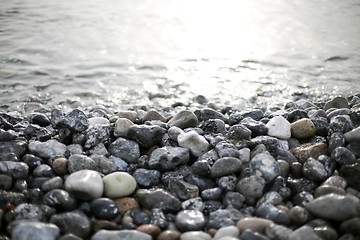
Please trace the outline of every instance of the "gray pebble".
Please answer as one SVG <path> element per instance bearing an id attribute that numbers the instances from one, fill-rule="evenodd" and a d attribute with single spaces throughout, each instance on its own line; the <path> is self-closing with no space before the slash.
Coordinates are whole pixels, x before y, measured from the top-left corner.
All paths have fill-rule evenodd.
<path id="1" fill-rule="evenodd" d="M 11 237 L 12 239 L 21 240 L 55 240 L 59 237 L 60 233 L 59 229 L 56 225 L 47 223 L 37 222 L 31 222 L 23 221 L 25 222 L 20 222 L 13 230 L 11 233 Z"/>
<path id="2" fill-rule="evenodd" d="M 216 152 L 217 150 L 218 155 L 220 158 L 227 157 L 232 157 L 239 158 L 239 152 L 235 145 L 226 141 L 222 141 L 218 143 L 217 143 L 215 147 Z"/>
<path id="3" fill-rule="evenodd" d="M 262 177 L 255 175 L 251 175 L 253 176 L 242 178 L 238 184 L 237 183 L 236 189 L 245 197 L 247 202 L 251 204 L 255 203 L 256 199 L 257 199 L 262 196 L 265 185 L 265 181 Z"/>
<path id="4" fill-rule="evenodd" d="M 149 235 L 145 233 L 135 230 L 100 230 L 92 236 L 91 240 L 101 240 L 114 239 L 139 240 L 152 240 L 152 237 Z"/>
<path id="5" fill-rule="evenodd" d="M 158 148 L 153 151 L 150 156 L 149 163 L 148 161 L 149 168 L 153 169 L 166 170 L 172 170 L 174 169 L 178 166 L 184 164 L 188 162 L 190 158 L 189 150 L 187 148 L 175 147 L 171 147 L 167 146 L 167 147 Z"/>
<path id="6" fill-rule="evenodd" d="M 95 170 L 97 166 L 96 162 L 89 157 L 85 156 L 87 155 L 73 154 L 75 155 L 71 155 L 68 160 L 68 169 L 69 173 L 73 173 L 78 171 L 87 169 L 88 170 Z"/>
<path id="7" fill-rule="evenodd" d="M 343 165 L 347 165 L 355 163 L 356 159 L 355 155 L 349 150 L 346 148 L 342 147 L 338 147 L 334 149 L 331 155 L 332 159 L 334 159 L 338 164 Z"/>
<path id="8" fill-rule="evenodd" d="M 108 150 L 111 154 L 124 160 L 128 163 L 132 163 L 136 161 L 140 156 L 140 151 L 138 143 L 134 141 L 119 137 L 113 142 L 109 145 Z"/>
<path id="9" fill-rule="evenodd" d="M 219 159 L 213 164 L 213 165 L 211 169 L 211 177 L 218 178 L 216 177 L 221 177 L 227 175 L 231 175 L 229 174 L 240 172 L 240 171 L 242 167 L 242 163 L 238 158 L 230 157 L 224 157 Z"/>
<path id="10" fill-rule="evenodd" d="M 322 181 L 326 179 L 327 177 L 327 173 L 325 168 L 323 164 L 322 164 L 318 161 L 312 158 L 310 158 L 304 162 L 302 172 L 304 176 L 311 180 L 318 181 Z"/>
<path id="11" fill-rule="evenodd" d="M 71 212 L 67 212 L 63 213 L 55 214 L 51 216 L 50 223 L 52 223 L 58 226 L 62 233 L 71 233 L 78 236 L 82 238 L 85 238 L 89 236 L 91 231 L 91 222 L 89 218 L 83 213 L 80 211 L 73 211 Z"/>
<path id="12" fill-rule="evenodd" d="M 133 176 L 138 184 L 145 187 L 155 186 L 156 185 L 159 183 L 161 174 L 158 170 L 150 170 L 142 168 L 137 168 L 133 174 Z"/>
<path id="13" fill-rule="evenodd" d="M 266 182 L 270 182 L 280 175 L 280 170 L 279 166 L 276 161 L 270 154 L 266 153 L 260 153 L 255 156 L 255 157 L 251 159 L 250 164 L 250 172 L 251 174 L 260 176 L 264 178 Z"/>
<path id="14" fill-rule="evenodd" d="M 27 178 L 29 170 L 29 169 L 28 165 L 22 162 L 4 161 L 0 161 L 0 173 L 3 174 L 10 176 L 15 179 L 23 179 Z"/>
<path id="15" fill-rule="evenodd" d="M 75 210 L 77 206 L 77 201 L 75 197 L 71 194 L 64 190 L 60 189 L 54 189 L 45 194 L 42 199 L 45 204 L 60 210 Z"/>
<path id="16" fill-rule="evenodd" d="M 156 208 L 162 208 L 160 209 L 175 211 L 180 209 L 181 207 L 181 201 L 169 192 L 163 189 L 158 188 L 156 189 L 138 189 L 135 195 L 141 205 L 149 209 Z"/>
<path id="17" fill-rule="evenodd" d="M 297 240 L 301 240 L 305 239 L 310 240 L 322 240 L 314 231 L 311 227 L 307 226 L 302 226 L 294 231 L 290 234 L 290 238 L 288 239 Z"/>
<path id="18" fill-rule="evenodd" d="M 150 147 L 158 144 L 162 138 L 163 134 L 167 131 L 163 128 L 155 125 L 132 125 L 128 130 L 127 137 L 139 143 L 139 145 L 145 148 L 149 148 Z"/>
<path id="19" fill-rule="evenodd" d="M 176 226 L 179 230 L 184 232 L 187 231 L 193 231 L 202 230 L 206 223 L 206 220 L 202 212 L 197 210 L 183 210 L 179 212 L 178 212 L 176 216 L 175 221 Z"/>

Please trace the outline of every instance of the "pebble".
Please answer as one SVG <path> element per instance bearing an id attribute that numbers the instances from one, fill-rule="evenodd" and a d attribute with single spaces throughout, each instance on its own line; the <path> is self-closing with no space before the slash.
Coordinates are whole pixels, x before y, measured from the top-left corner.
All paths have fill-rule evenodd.
<path id="1" fill-rule="evenodd" d="M 77 201 L 75 197 L 70 193 L 64 190 L 60 189 L 55 189 L 48 192 L 43 196 L 42 201 L 49 206 L 60 210 L 62 209 L 67 210 L 75 210 L 77 206 Z"/>
<path id="2" fill-rule="evenodd" d="M 133 176 L 125 172 L 114 172 L 103 177 L 104 189 L 104 194 L 106 197 L 113 198 L 118 198 L 128 196 L 132 194 L 136 189 L 137 185 L 136 181 Z"/>
<path id="3" fill-rule="evenodd" d="M 64 119 L 63 124 L 68 127 L 72 130 L 76 132 L 81 132 L 85 130 L 89 127 L 89 123 L 87 118 L 85 114 L 81 110 L 77 109 L 72 110 L 69 114 L 65 115 Z"/>
<path id="4" fill-rule="evenodd" d="M 136 228 L 137 231 L 145 233 L 149 235 L 154 239 L 157 239 L 158 235 L 160 235 L 161 231 L 160 227 L 156 225 L 152 224 L 143 224 Z"/>
<path id="5" fill-rule="evenodd" d="M 236 187 L 237 191 L 239 191 L 245 198 L 248 203 L 253 204 L 256 200 L 262 196 L 265 185 L 265 181 L 262 177 L 255 175 L 253 175 L 249 177 L 246 177 L 240 180 Z"/>
<path id="6" fill-rule="evenodd" d="M 212 239 L 211 235 L 208 234 L 204 232 L 200 231 L 189 231 L 187 232 L 182 234 L 180 238 L 180 240 L 210 240 Z"/>
<path id="7" fill-rule="evenodd" d="M 110 121 L 107 118 L 98 116 L 97 117 L 93 117 L 89 118 L 88 117 L 89 127 L 99 125 L 110 125 Z"/>
<path id="8" fill-rule="evenodd" d="M 108 198 L 99 198 L 93 200 L 90 205 L 91 211 L 92 214 L 98 219 L 108 220 L 112 220 L 118 215 L 119 211 L 119 210 L 115 202 L 112 200 Z"/>
<path id="9" fill-rule="evenodd" d="M 12 230 L 11 235 L 11 239 L 22 240 L 55 240 L 59 237 L 60 233 L 60 232 L 59 228 L 55 225 L 50 223 L 34 222 L 30 222 L 24 221 L 25 222 L 21 222 Z"/>
<path id="10" fill-rule="evenodd" d="M 0 173 L 3 174 L 10 176 L 15 179 L 26 179 L 28 175 L 29 169 L 28 165 L 22 162 L 4 161 L 0 161 Z"/>
<path id="11" fill-rule="evenodd" d="M 201 193 L 201 195 L 202 199 L 207 200 L 216 200 L 220 199 L 220 198 L 222 195 L 222 189 L 219 187 L 214 187 L 216 188 L 211 188 L 203 190 Z"/>
<path id="12" fill-rule="evenodd" d="M 346 165 L 353 164 L 356 162 L 356 158 L 354 154 L 349 150 L 347 148 L 341 147 L 336 147 L 331 154 L 331 158 L 336 161 L 339 165 Z"/>
<path id="13" fill-rule="evenodd" d="M 96 165 L 95 170 L 101 173 L 106 175 L 107 174 L 114 172 L 118 170 L 118 167 L 115 162 L 110 159 L 109 159 L 103 155 L 91 155 L 91 159 L 95 162 Z"/>
<path id="14" fill-rule="evenodd" d="M 132 125 L 128 130 L 127 137 L 137 142 L 141 147 L 148 148 L 154 145 L 158 145 L 161 140 L 163 135 L 166 131 L 165 129 L 156 125 Z"/>
<path id="15" fill-rule="evenodd" d="M 345 144 L 345 139 L 343 134 L 339 132 L 336 132 L 332 134 L 329 141 L 329 145 L 328 150 L 330 154 L 331 154 L 334 149 L 338 147 L 343 147 Z"/>
<path id="16" fill-rule="evenodd" d="M 359 199 L 353 196 L 349 195 L 328 194 L 317 198 L 305 205 L 305 207 L 309 212 L 315 216 L 326 219 L 337 221 L 342 221 L 353 217 L 357 217 L 359 215 L 360 201 Z"/>
<path id="17" fill-rule="evenodd" d="M 143 118 L 142 117 L 142 121 L 143 123 L 147 121 L 158 120 L 162 122 L 166 122 L 166 118 L 161 114 L 157 111 L 153 109 L 148 111 L 147 111 Z"/>
<path id="18" fill-rule="evenodd" d="M 3 175 L 5 174 L 0 174 L 0 188 L 5 190 L 9 190 L 11 189 L 13 184 L 13 180 L 11 176 Z"/>
<path id="19" fill-rule="evenodd" d="M 181 234 L 181 232 L 174 230 L 166 230 L 162 232 L 161 232 L 157 239 L 158 240 L 180 240 Z"/>
<path id="20" fill-rule="evenodd" d="M 59 175 L 66 175 L 64 174 L 68 173 L 68 159 L 67 159 L 64 157 L 57 157 L 59 158 L 55 158 L 52 164 L 52 167 L 55 173 Z"/>
<path id="21" fill-rule="evenodd" d="M 136 209 L 135 210 L 131 210 L 130 215 L 133 219 L 133 221 L 136 225 L 140 225 L 149 224 L 151 220 L 151 218 L 150 214 L 144 211 L 143 211 Z"/>
<path id="22" fill-rule="evenodd" d="M 220 159 L 221 158 L 226 157 L 230 157 L 239 158 L 240 154 L 239 151 L 234 144 L 231 143 L 226 141 L 221 141 L 215 145 L 215 149 Z"/>
<path id="23" fill-rule="evenodd" d="M 342 188 L 337 187 L 333 186 L 326 185 L 322 185 L 315 190 L 314 195 L 315 198 L 331 193 L 337 194 L 340 195 L 345 195 L 345 190 Z"/>
<path id="24" fill-rule="evenodd" d="M 220 188 L 226 192 L 229 191 L 233 191 L 235 189 L 237 180 L 238 180 L 237 177 L 233 176 L 225 176 L 218 178 L 216 182 Z"/>
<path id="25" fill-rule="evenodd" d="M 280 170 L 279 166 L 276 161 L 270 154 L 265 152 L 266 153 L 261 153 L 252 158 L 250 162 L 250 172 L 252 175 L 256 175 L 262 177 L 268 183 L 275 179 L 276 177 L 280 175 Z"/>
<path id="26" fill-rule="evenodd" d="M 120 213 L 123 214 L 127 212 L 128 211 L 139 209 L 140 207 L 139 203 L 133 198 L 131 197 L 122 197 L 124 198 L 120 198 L 114 199 L 114 200 L 118 208 Z"/>
<path id="27" fill-rule="evenodd" d="M 240 232 L 238 228 L 235 226 L 226 226 L 228 227 L 223 227 L 219 229 L 218 229 L 213 238 L 213 240 L 219 240 L 224 238 L 225 237 L 232 237 L 236 238 L 238 237 Z"/>
<path id="28" fill-rule="evenodd" d="M 323 108 L 325 111 L 330 109 L 333 108 L 349 108 L 349 105 L 347 99 L 343 97 L 336 97 L 331 100 L 325 103 L 324 107 Z"/>
<path id="29" fill-rule="evenodd" d="M 202 212 L 205 208 L 205 205 L 200 197 L 195 197 L 197 198 L 193 198 L 183 201 L 181 204 L 181 208 L 185 210 L 197 210 Z"/>
<path id="30" fill-rule="evenodd" d="M 75 154 L 69 157 L 67 165 L 68 165 L 68 171 L 69 173 L 73 173 L 82 170 L 95 170 L 97 166 L 96 162 L 92 159 L 91 158 L 86 156 L 87 155 Z"/>
<path id="31" fill-rule="evenodd" d="M 30 154 L 31 153 L 35 155 L 46 159 L 53 158 L 58 155 L 64 155 L 66 150 L 66 145 L 61 143 L 56 140 L 52 139 L 49 140 L 45 142 L 35 141 L 30 142 L 28 147 L 29 147 Z"/>
<path id="32" fill-rule="evenodd" d="M 190 131 L 190 132 L 183 133 L 179 135 L 177 139 L 179 146 L 184 148 L 188 148 L 193 156 L 198 157 L 203 154 L 209 150 L 210 150 L 210 145 L 204 137 L 198 134 L 194 131 Z"/>
<path id="33" fill-rule="evenodd" d="M 169 127 L 176 126 L 180 128 L 183 129 L 190 127 L 194 127 L 197 126 L 198 122 L 198 119 L 196 115 L 192 112 L 188 110 L 182 110 L 173 116 L 168 122 Z"/>
<path id="34" fill-rule="evenodd" d="M 151 154 L 148 162 L 149 168 L 154 169 L 158 169 L 163 171 L 166 170 L 172 170 L 176 168 L 178 166 L 184 164 L 188 162 L 190 158 L 190 156 L 188 148 L 176 147 L 165 146 L 165 147 L 155 149 Z"/>
<path id="35" fill-rule="evenodd" d="M 281 225 L 275 224 L 270 224 L 270 225 L 266 227 L 265 231 L 266 235 L 267 236 L 271 239 L 280 240 L 286 240 L 290 239 L 290 235 L 293 231 L 290 229 Z"/>
<path id="36" fill-rule="evenodd" d="M 345 133 L 344 135 L 346 142 L 360 142 L 360 127 L 358 127 L 354 129 Z"/>
<path id="37" fill-rule="evenodd" d="M 160 171 L 156 170 L 151 170 L 142 168 L 137 168 L 133 174 L 133 178 L 134 177 L 136 181 L 140 186 L 149 187 L 157 185 L 159 183 L 161 174 Z"/>
<path id="38" fill-rule="evenodd" d="M 354 127 L 350 118 L 348 115 L 339 115 L 332 118 L 329 125 L 332 132 L 338 132 L 345 133 L 350 131 L 353 130 Z"/>
<path id="39" fill-rule="evenodd" d="M 203 108 L 203 109 L 195 111 L 195 114 L 199 120 L 200 121 L 206 121 L 212 119 L 219 119 L 225 122 L 229 121 L 228 120 L 227 117 L 226 117 L 221 113 L 213 109 L 209 108 Z"/>
<path id="40" fill-rule="evenodd" d="M 252 131 L 244 125 L 242 124 L 236 124 L 232 126 L 231 126 L 227 134 L 227 138 L 230 139 L 238 141 L 244 140 L 249 140 L 252 134 Z"/>
<path id="41" fill-rule="evenodd" d="M 255 212 L 256 216 L 267 219 L 271 220 L 276 223 L 280 224 L 287 225 L 290 223 L 290 219 L 287 213 L 281 209 L 280 209 L 276 207 L 272 204 L 268 202 L 263 202 L 265 203 L 261 203 L 257 208 Z"/>
<path id="42" fill-rule="evenodd" d="M 245 231 L 244 230 L 240 236 L 241 239 L 244 240 L 254 240 L 252 239 L 261 240 L 268 240 L 270 239 L 265 236 L 256 232 L 251 231 L 253 230 L 247 229 Z"/>
<path id="43" fill-rule="evenodd" d="M 208 230 L 210 228 L 220 229 L 218 228 L 235 225 L 235 219 L 232 218 L 234 217 L 232 213 L 229 209 L 218 209 L 210 212 L 208 221 L 207 226 Z"/>
<path id="44" fill-rule="evenodd" d="M 210 172 L 211 177 L 216 178 L 221 177 L 227 175 L 231 175 L 231 174 L 240 172 L 240 171 L 242 167 L 242 163 L 238 158 L 230 157 L 225 157 L 218 159 L 213 165 L 211 169 L 211 174 Z"/>
<path id="45" fill-rule="evenodd" d="M 91 229 L 91 222 L 89 218 L 83 213 L 80 211 L 71 211 L 73 212 L 68 212 L 51 215 L 53 216 L 50 219 L 50 223 L 57 225 L 57 226 L 63 234 L 67 233 L 71 233 L 79 237 L 84 238 L 88 237 L 90 235 Z"/>
<path id="46" fill-rule="evenodd" d="M 120 158 L 124 160 L 128 163 L 132 163 L 136 161 L 140 156 L 140 150 L 139 146 L 137 142 L 120 137 L 113 142 L 109 145 L 108 150 L 112 155 Z"/>
<path id="47" fill-rule="evenodd" d="M 51 124 L 51 123 L 48 117 L 44 114 L 40 113 L 37 113 L 30 116 L 30 123 L 40 125 L 38 126 L 45 127 Z"/>
<path id="48" fill-rule="evenodd" d="M 0 158 L 1 160 L 7 155 L 10 153 L 14 153 L 16 156 L 20 158 L 21 157 L 26 153 L 27 146 L 28 146 L 26 142 L 21 140 L 14 140 L 10 141 L 0 142 Z"/>
<path id="49" fill-rule="evenodd" d="M 327 173 L 324 165 L 318 161 L 312 158 L 310 158 L 304 162 L 302 172 L 305 177 L 311 180 L 318 181 L 320 182 L 325 180 L 327 177 Z"/>
<path id="50" fill-rule="evenodd" d="M 343 232 L 350 233 L 356 235 L 360 235 L 360 219 L 359 217 L 355 217 L 353 218 L 352 218 L 342 222 L 340 226 L 340 231 Z"/>
<path id="51" fill-rule="evenodd" d="M 97 232 L 104 229 L 105 230 L 119 230 L 119 228 L 117 224 L 115 222 L 106 220 L 97 220 L 93 222 L 92 229 L 95 232 Z"/>
<path id="52" fill-rule="evenodd" d="M 136 112 L 131 110 L 127 110 L 129 111 L 121 111 L 117 113 L 117 116 L 120 118 L 126 118 L 133 122 L 135 122 L 137 120 L 138 116 Z"/>
<path id="53" fill-rule="evenodd" d="M 304 143 L 306 144 L 302 144 L 294 148 L 290 149 L 290 151 L 297 159 L 300 163 L 304 163 L 309 157 L 316 159 L 320 156 L 323 155 L 327 155 L 328 150 L 327 148 L 327 144 L 323 143 Z"/>
<path id="54" fill-rule="evenodd" d="M 202 230 L 206 224 L 206 220 L 202 212 L 197 210 L 183 210 L 179 212 L 178 212 L 175 219 L 176 228 L 183 232 L 192 231 Z"/>
<path id="55" fill-rule="evenodd" d="M 73 193 L 77 198 L 84 200 L 90 200 L 98 198 L 102 196 L 104 188 L 104 184 L 102 179 L 99 173 L 95 171 L 91 170 L 83 170 L 71 173 L 65 181 L 65 185 L 64 185 L 66 190 Z"/>
<path id="56" fill-rule="evenodd" d="M 242 120 L 241 121 L 240 123 L 244 125 L 249 129 L 251 130 L 251 136 L 254 137 L 265 135 L 267 134 L 268 130 L 266 126 L 263 122 L 254 120 L 250 117 L 247 117 Z"/>
<path id="57" fill-rule="evenodd" d="M 311 137 L 315 135 L 316 131 L 316 128 L 314 124 L 310 119 L 306 118 L 302 118 L 302 119 L 296 121 L 292 123 L 291 124 L 291 135 L 293 138 L 300 139 L 306 139 Z"/>
<path id="58" fill-rule="evenodd" d="M 284 117 L 280 116 L 274 116 L 266 125 L 266 126 L 268 130 L 267 134 L 270 136 L 276 137 L 280 139 L 283 139 L 288 140 L 291 136 L 291 128 L 290 124 Z"/>
<path id="59" fill-rule="evenodd" d="M 294 240 L 301 240 L 305 239 L 310 240 L 322 240 L 314 231 L 311 227 L 307 226 L 302 226 L 294 231 L 290 234 L 289 239 Z"/>
<path id="60" fill-rule="evenodd" d="M 340 176 L 344 177 L 346 179 L 348 186 L 360 191 L 360 178 L 358 177 L 360 174 L 360 164 L 358 163 L 354 164 L 348 165 L 343 165 L 340 169 L 339 174 L 340 172 Z"/>
<path id="61" fill-rule="evenodd" d="M 127 118 L 120 118 L 115 121 L 114 135 L 116 137 L 126 137 L 128 133 L 129 128 L 135 124 Z"/>
<path id="62" fill-rule="evenodd" d="M 186 200 L 191 198 L 195 198 L 199 196 L 199 189 L 198 187 L 194 185 L 181 180 L 173 179 L 172 178 L 169 182 L 168 187 L 169 190 L 177 197 L 182 200 Z"/>
<path id="63" fill-rule="evenodd" d="M 86 138 L 84 146 L 87 149 L 93 148 L 94 147 L 101 143 L 106 143 L 109 141 L 110 131 L 110 125 L 96 125 L 88 128 L 85 132 L 85 138 Z"/>
<path id="64" fill-rule="evenodd" d="M 138 189 L 135 195 L 138 200 L 140 204 L 146 208 L 151 209 L 156 208 L 160 208 L 166 211 L 168 210 L 173 211 L 179 210 L 181 207 L 181 201 L 169 192 L 163 189 L 159 188 L 155 189 Z"/>
<path id="65" fill-rule="evenodd" d="M 201 123 L 199 127 L 207 133 L 220 133 L 224 131 L 225 131 L 225 123 L 223 120 L 219 119 L 210 119 L 206 121 Z"/>
<path id="66" fill-rule="evenodd" d="M 152 240 L 152 237 L 148 234 L 135 230 L 115 230 L 117 231 L 111 230 L 100 230 L 92 236 L 91 240 L 101 240 L 114 239 L 139 240 L 137 239 L 146 240 Z"/>
<path id="67" fill-rule="evenodd" d="M 273 224 L 273 221 L 267 219 L 255 217 L 245 217 L 237 222 L 236 225 L 240 232 L 241 233 L 247 229 L 249 229 L 255 232 L 261 233 L 265 233 L 266 228 L 271 224 Z"/>

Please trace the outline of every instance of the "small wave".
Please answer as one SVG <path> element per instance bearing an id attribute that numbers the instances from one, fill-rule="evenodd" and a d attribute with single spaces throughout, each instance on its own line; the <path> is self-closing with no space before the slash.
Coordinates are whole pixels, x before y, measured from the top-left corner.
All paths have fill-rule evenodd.
<path id="1" fill-rule="evenodd" d="M 284 64 L 276 63 L 275 62 L 263 61 L 254 60 L 248 59 L 250 60 L 243 60 L 242 62 L 246 64 L 257 64 L 265 66 L 276 67 L 287 68 L 290 67 Z"/>
<path id="2" fill-rule="evenodd" d="M 344 61 L 349 59 L 349 57 L 341 56 L 334 56 L 329 58 L 323 61 L 326 61 L 324 62 L 337 61 Z"/>

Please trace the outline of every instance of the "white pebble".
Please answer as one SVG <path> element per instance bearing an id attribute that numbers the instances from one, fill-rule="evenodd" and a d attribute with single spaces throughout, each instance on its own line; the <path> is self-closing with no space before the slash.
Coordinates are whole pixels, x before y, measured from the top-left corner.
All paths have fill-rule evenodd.
<path id="1" fill-rule="evenodd" d="M 266 126 L 268 129 L 268 135 L 282 139 L 289 139 L 291 136 L 291 128 L 290 123 L 283 117 L 281 116 L 277 116 L 273 118 L 266 124 Z"/>
<path id="2" fill-rule="evenodd" d="M 85 200 L 92 200 L 101 197 L 103 193 L 103 182 L 101 177 L 99 173 L 93 170 L 80 170 L 69 175 L 65 182 L 65 189 L 73 194 L 80 199 Z"/>
<path id="3" fill-rule="evenodd" d="M 132 194 L 136 189 L 137 185 L 136 180 L 130 174 L 123 172 L 115 172 L 105 176 L 103 179 L 104 185 L 104 194 L 106 197 L 113 198 L 118 198 L 128 196 Z"/>

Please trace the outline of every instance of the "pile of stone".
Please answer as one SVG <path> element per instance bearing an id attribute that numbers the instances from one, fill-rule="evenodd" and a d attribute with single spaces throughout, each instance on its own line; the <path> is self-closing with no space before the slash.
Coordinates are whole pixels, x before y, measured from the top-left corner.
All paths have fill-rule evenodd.
<path id="1" fill-rule="evenodd" d="M 65 114 L 57 109 L 50 110 L 39 108 L 22 117 L 0 112 L 0 239 L 73 240 L 81 239 L 102 240 L 109 239 L 206 240 L 261 239 L 265 240 L 306 239 L 360 239 L 360 95 L 345 97 L 336 97 L 327 102 L 313 103 L 306 99 L 302 99 L 287 103 L 284 108 L 271 111 L 264 109 L 249 109 L 243 112 L 232 108 L 215 109 L 204 106 L 173 107 L 172 112 L 139 109 L 120 112 L 113 114 L 97 109 L 87 112 L 77 109 Z"/>

